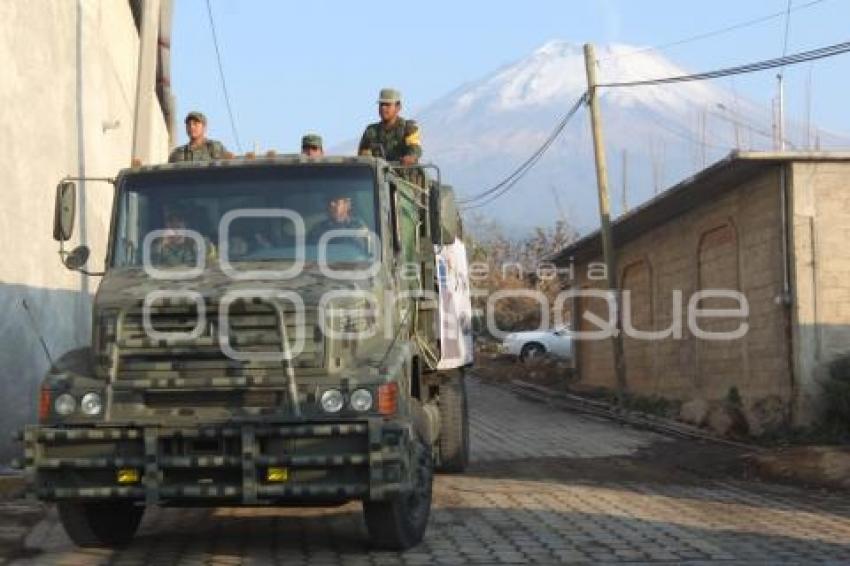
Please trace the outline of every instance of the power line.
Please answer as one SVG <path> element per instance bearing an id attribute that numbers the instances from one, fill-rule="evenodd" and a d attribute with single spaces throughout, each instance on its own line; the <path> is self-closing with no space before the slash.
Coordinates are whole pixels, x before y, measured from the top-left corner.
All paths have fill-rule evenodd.
<path id="1" fill-rule="evenodd" d="M 629 57 L 650 51 L 661 51 L 673 47 L 712 37 L 763 23 L 786 15 L 792 11 L 796 11 L 812 7 L 827 0 L 814 0 L 793 8 L 780 11 L 715 30 L 698 34 L 659 45 L 636 49 L 619 55 L 613 55 L 603 58 L 598 59 L 598 63 L 606 61 L 617 60 Z"/>
<path id="2" fill-rule="evenodd" d="M 206 0 L 207 9 L 209 20 L 219 73 L 221 85 L 228 113 L 233 136 L 239 153 L 243 153 L 242 146 L 238 134 L 233 113 L 223 68 L 221 55 L 216 30 L 211 4 L 211 0 Z"/>
<path id="3" fill-rule="evenodd" d="M 596 86 L 610 88 L 658 85 L 682 82 L 713 79 L 733 75 L 755 72 L 788 65 L 798 64 L 804 62 L 838 55 L 850 51 L 850 42 L 844 42 L 809 51 L 799 53 L 788 56 L 703 73 L 653 79 L 612 83 L 603 83 Z"/>
<path id="4" fill-rule="evenodd" d="M 458 200 L 464 210 L 483 206 L 502 196 L 513 188 L 519 180 L 532 169 L 563 131 L 573 116 L 587 100 L 587 94 L 585 91 L 575 102 L 568 112 L 558 123 L 552 132 L 535 152 L 507 177 L 492 187 L 474 196 Z"/>

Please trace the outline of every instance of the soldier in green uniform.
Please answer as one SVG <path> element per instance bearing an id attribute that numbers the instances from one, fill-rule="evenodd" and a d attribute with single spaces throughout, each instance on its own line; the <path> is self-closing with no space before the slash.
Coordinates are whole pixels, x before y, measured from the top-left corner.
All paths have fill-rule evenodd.
<path id="1" fill-rule="evenodd" d="M 312 228 L 307 235 L 307 241 L 311 243 L 316 243 L 324 233 L 334 230 L 362 230 L 365 234 L 368 228 L 364 221 L 352 213 L 352 202 L 349 196 L 342 194 L 338 194 L 331 197 L 328 202 L 327 211 L 327 218 Z M 359 239 L 352 236 L 346 236 L 345 239 L 350 239 L 353 241 Z"/>
<path id="2" fill-rule="evenodd" d="M 186 131 L 190 142 L 174 149 L 169 156 L 169 163 L 188 161 L 206 161 L 225 158 L 230 154 L 220 141 L 207 139 L 206 135 L 207 125 L 207 120 L 203 112 L 193 111 L 188 113 L 185 119 Z"/>
<path id="3" fill-rule="evenodd" d="M 323 148 L 323 142 L 322 137 L 314 133 L 308 133 L 303 136 L 301 142 L 301 154 L 308 157 L 321 157 L 324 155 Z"/>
<path id="4" fill-rule="evenodd" d="M 388 161 L 399 162 L 403 165 L 408 166 L 415 165 L 418 161 L 422 154 L 419 128 L 415 121 L 405 119 L 399 115 L 401 110 L 401 95 L 399 91 L 389 88 L 385 88 L 380 91 L 378 103 L 381 121 L 368 125 L 361 139 L 358 150 L 359 155 L 370 155 L 384 158 Z"/>
<path id="5" fill-rule="evenodd" d="M 187 226 L 184 216 L 179 212 L 171 212 L 166 215 L 165 227 L 166 235 L 154 241 L 151 250 L 151 260 L 154 265 L 170 267 L 187 265 L 194 266 L 198 260 L 198 243 L 192 238 L 186 236 L 178 231 L 186 230 Z M 203 238 L 206 261 L 214 260 L 217 256 L 217 251 L 215 247 L 208 239 Z"/>

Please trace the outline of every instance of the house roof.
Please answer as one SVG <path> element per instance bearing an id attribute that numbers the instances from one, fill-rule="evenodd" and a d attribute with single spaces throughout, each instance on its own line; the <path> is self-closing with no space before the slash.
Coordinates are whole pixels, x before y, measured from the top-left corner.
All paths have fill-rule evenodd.
<path id="1" fill-rule="evenodd" d="M 766 170 L 781 163 L 809 161 L 850 161 L 850 151 L 821 152 L 814 151 L 753 152 L 749 151 L 734 151 L 726 157 L 673 186 L 653 198 L 612 221 L 611 225 L 615 246 L 622 242 L 627 242 L 652 229 L 686 212 L 737 188 Z M 567 263 L 571 260 L 579 262 L 601 256 L 602 250 L 599 230 L 595 230 L 549 257 L 556 263 Z"/>

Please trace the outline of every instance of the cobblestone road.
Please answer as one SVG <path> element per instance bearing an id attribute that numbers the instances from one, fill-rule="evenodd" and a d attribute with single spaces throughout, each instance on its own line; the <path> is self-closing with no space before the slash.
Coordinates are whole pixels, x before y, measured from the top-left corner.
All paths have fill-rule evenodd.
<path id="1" fill-rule="evenodd" d="M 850 496 L 732 479 L 725 475 L 700 474 L 700 461 L 689 462 L 689 470 L 658 468 L 652 453 L 688 451 L 684 443 L 520 400 L 505 390 L 474 382 L 470 383 L 474 465 L 464 476 L 439 476 L 435 488 L 435 503 L 425 543 L 404 554 L 371 552 L 367 546 L 359 506 L 353 504 L 332 509 L 259 509 L 159 510 L 148 513 L 134 545 L 119 552 L 78 550 L 69 542 L 52 511 L 28 536 L 26 553 L 14 564 L 208 564 L 213 565 L 260 564 L 403 564 L 646 563 L 813 562 L 850 563 Z"/>

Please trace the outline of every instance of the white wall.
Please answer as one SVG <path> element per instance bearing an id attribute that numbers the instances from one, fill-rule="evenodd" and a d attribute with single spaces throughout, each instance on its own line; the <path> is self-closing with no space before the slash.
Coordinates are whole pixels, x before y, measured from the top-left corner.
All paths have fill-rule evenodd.
<path id="1" fill-rule="evenodd" d="M 38 382 L 49 365 L 21 303 L 26 299 L 54 359 L 70 348 L 90 343 L 90 304 L 99 280 L 68 271 L 59 262 L 57 243 L 52 238 L 54 187 L 64 175 L 112 176 L 130 163 L 139 39 L 127 0 L 29 0 L 0 2 L 0 59 L 4 73 L 0 82 L 0 139 L 5 141 L 0 157 L 0 463 L 8 459 L 14 448 L 8 441 L 9 432 L 35 418 Z M 78 221 L 71 247 L 83 242 L 93 249 L 89 267 L 98 271 L 103 264 L 112 198 L 111 184 L 78 182 Z M 147 115 L 154 115 L 150 152 L 153 161 L 166 160 L 168 141 L 165 123 L 155 97 Z M 104 123 L 120 122 L 117 128 L 104 131 Z"/>

